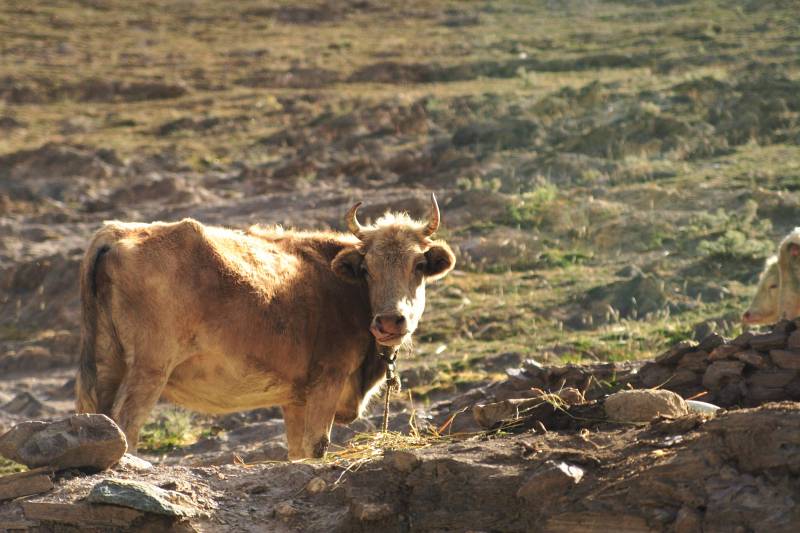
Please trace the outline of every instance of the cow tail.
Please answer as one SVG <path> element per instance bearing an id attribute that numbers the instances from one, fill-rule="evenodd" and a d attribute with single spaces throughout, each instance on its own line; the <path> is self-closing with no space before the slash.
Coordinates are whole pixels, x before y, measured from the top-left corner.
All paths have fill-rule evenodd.
<path id="1" fill-rule="evenodd" d="M 98 406 L 97 383 L 97 360 L 96 356 L 98 331 L 101 309 L 99 296 L 101 288 L 99 284 L 98 273 L 104 257 L 111 249 L 110 245 L 106 243 L 98 236 L 86 254 L 81 265 L 80 286 L 80 293 L 82 306 L 80 359 L 78 372 L 76 380 L 76 409 L 78 413 L 92 413 L 97 412 Z"/>

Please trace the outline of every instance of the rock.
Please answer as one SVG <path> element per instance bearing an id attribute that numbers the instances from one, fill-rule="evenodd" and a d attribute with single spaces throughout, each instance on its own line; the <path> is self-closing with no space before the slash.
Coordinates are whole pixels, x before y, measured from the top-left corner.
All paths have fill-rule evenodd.
<path id="1" fill-rule="evenodd" d="M 306 484 L 305 488 L 308 493 L 312 494 L 316 494 L 325 491 L 327 488 L 327 482 L 322 478 L 318 477 L 314 477 Z"/>
<path id="2" fill-rule="evenodd" d="M 797 329 L 795 322 L 783 319 L 778 322 L 772 326 L 772 332 L 775 333 L 785 334 L 787 335 L 791 333 Z"/>
<path id="3" fill-rule="evenodd" d="M 564 495 L 567 490 L 581 481 L 584 475 L 584 470 L 580 467 L 563 462 L 547 461 L 521 485 L 516 494 L 520 498 L 530 504 L 541 505 L 546 502 L 554 500 Z"/>
<path id="4" fill-rule="evenodd" d="M 420 464 L 421 461 L 417 455 L 412 452 L 404 450 L 387 450 L 384 454 L 384 459 L 392 466 L 400 472 L 409 473 Z"/>
<path id="5" fill-rule="evenodd" d="M 786 348 L 790 350 L 795 349 L 800 349 L 800 330 L 796 330 L 790 334 L 787 340 Z"/>
<path id="6" fill-rule="evenodd" d="M 372 503 L 359 500 L 351 501 L 350 509 L 353 516 L 358 520 L 364 522 L 369 522 L 381 520 L 394 514 L 394 511 L 391 505 L 387 503 Z"/>
<path id="7" fill-rule="evenodd" d="M 288 447 L 282 442 L 276 442 L 265 442 L 259 449 L 248 452 L 242 455 L 242 459 L 247 463 L 253 463 L 267 461 L 285 461 L 288 457 Z"/>
<path id="8" fill-rule="evenodd" d="M 605 402 L 605 412 L 609 419 L 620 422 L 648 422 L 658 416 L 679 417 L 688 414 L 688 408 L 684 400 L 676 393 L 666 390 L 643 389 L 621 391 L 610 395 Z"/>
<path id="9" fill-rule="evenodd" d="M 21 504 L 26 518 L 33 520 L 38 520 L 60 524 L 70 524 L 82 527 L 94 527 L 123 528 L 130 527 L 132 523 L 143 516 L 142 512 L 132 509 L 110 505 L 94 505 L 82 503 L 61 503 L 25 501 Z"/>
<path id="10" fill-rule="evenodd" d="M 783 369 L 800 370 L 800 351 L 776 350 L 770 350 L 770 358 L 776 366 Z"/>
<path id="11" fill-rule="evenodd" d="M 585 399 L 582 393 L 577 389 L 573 387 L 566 387 L 558 391 L 557 396 L 562 400 L 568 405 L 577 405 L 585 402 Z"/>
<path id="12" fill-rule="evenodd" d="M 138 510 L 143 512 L 178 517 L 193 517 L 200 514 L 188 496 L 175 491 L 165 490 L 145 482 L 117 479 L 106 479 L 93 486 L 87 498 L 90 503 L 110 504 Z"/>
<path id="13" fill-rule="evenodd" d="M 690 507 L 684 505 L 678 512 L 677 516 L 674 523 L 674 529 L 675 533 L 700 533 L 703 531 L 702 524 L 702 515 L 696 510 Z"/>
<path id="14" fill-rule="evenodd" d="M 722 406 L 731 406 L 739 404 L 742 398 L 748 394 L 747 387 L 744 381 L 740 380 L 735 380 L 723 385 L 719 390 L 715 392 L 714 397 L 716 403 Z"/>
<path id="15" fill-rule="evenodd" d="M 292 517 L 298 513 L 298 509 L 295 507 L 291 501 L 283 501 L 275 505 L 274 510 L 275 516 L 284 520 L 286 520 Z"/>
<path id="16" fill-rule="evenodd" d="M 750 340 L 756 335 L 749 331 L 745 331 L 734 339 L 732 340 L 730 344 L 741 347 L 750 347 Z"/>
<path id="17" fill-rule="evenodd" d="M 678 364 L 678 367 L 698 372 L 704 372 L 708 365 L 708 360 L 709 354 L 705 351 L 694 351 L 686 354 L 681 358 Z"/>
<path id="18" fill-rule="evenodd" d="M 668 350 L 655 358 L 655 362 L 664 365 L 675 365 L 682 357 L 682 356 L 691 351 L 696 349 L 696 344 L 691 341 L 685 340 L 678 343 Z"/>
<path id="19" fill-rule="evenodd" d="M 763 369 L 757 371 L 749 377 L 747 381 L 749 385 L 755 385 L 774 388 L 780 388 L 789 384 L 798 374 L 796 370 L 776 369 Z"/>
<path id="20" fill-rule="evenodd" d="M 0 438 L 0 454 L 14 461 L 24 464 L 30 468 L 48 466 L 58 470 L 68 468 L 90 468 L 105 469 L 117 463 L 127 450 L 127 444 L 125 436 L 112 420 L 104 415 L 96 414 L 79 414 L 54 422 L 29 421 L 18 424 Z"/>
<path id="21" fill-rule="evenodd" d="M 36 469 L 36 470 L 7 475 L 0 477 L 0 501 L 25 496 L 42 493 L 50 490 L 54 487 L 49 470 Z"/>
<path id="22" fill-rule="evenodd" d="M 2 410 L 9 413 L 23 416 L 27 418 L 32 418 L 50 414 L 56 412 L 53 408 L 43 403 L 28 392 L 22 392 L 1 407 Z"/>
<path id="23" fill-rule="evenodd" d="M 401 372 L 401 380 L 405 388 L 414 388 L 422 385 L 426 385 L 432 383 L 439 373 L 435 368 L 433 368 L 426 366 L 418 366 L 416 367 L 410 368 Z"/>
<path id="24" fill-rule="evenodd" d="M 702 381 L 703 386 L 710 390 L 717 390 L 727 381 L 740 378 L 742 372 L 746 363 L 739 361 L 730 361 L 724 360 L 712 363 L 704 373 Z"/>
<path id="25" fill-rule="evenodd" d="M 743 346 L 735 344 L 725 344 L 719 346 L 712 350 L 709 356 L 709 360 L 714 361 L 719 360 L 728 359 L 732 357 L 737 353 L 743 350 Z"/>
<path id="26" fill-rule="evenodd" d="M 764 368 L 768 366 L 768 359 L 754 350 L 750 349 L 744 351 L 738 352 L 734 354 L 734 358 L 756 368 Z"/>
<path id="27" fill-rule="evenodd" d="M 153 469 L 153 464 L 148 461 L 125 452 L 118 462 L 114 467 L 114 470 L 127 470 L 137 472 L 145 472 Z"/>
<path id="28" fill-rule="evenodd" d="M 639 370 L 638 375 L 642 386 L 645 387 L 650 388 L 662 385 L 668 381 L 672 375 L 672 370 L 666 366 L 656 363 L 648 362 Z"/>
<path id="29" fill-rule="evenodd" d="M 697 371 L 686 368 L 680 368 L 673 373 L 663 385 L 669 390 L 681 390 L 686 387 L 698 386 L 701 382 L 701 378 L 704 368 L 700 367 Z"/>
<path id="30" fill-rule="evenodd" d="M 751 338 L 749 343 L 752 348 L 759 351 L 767 351 L 773 349 L 785 348 L 787 337 L 786 333 L 774 332 L 760 335 L 756 335 Z"/>
<path id="31" fill-rule="evenodd" d="M 757 384 L 751 384 L 747 389 L 747 395 L 746 400 L 751 404 L 756 404 L 765 402 L 785 400 L 788 396 L 786 390 L 781 387 L 770 387 Z"/>
<path id="32" fill-rule="evenodd" d="M 716 333 L 711 333 L 703 338 L 697 347 L 697 351 L 702 351 L 709 352 L 720 346 L 724 344 L 725 340 L 722 336 Z"/>
<path id="33" fill-rule="evenodd" d="M 525 409 L 539 404 L 545 401 L 540 398 L 528 398 L 524 399 L 510 399 L 498 402 L 482 405 L 477 405 L 473 407 L 472 412 L 474 420 L 484 429 L 489 429 L 502 422 L 517 419 Z"/>

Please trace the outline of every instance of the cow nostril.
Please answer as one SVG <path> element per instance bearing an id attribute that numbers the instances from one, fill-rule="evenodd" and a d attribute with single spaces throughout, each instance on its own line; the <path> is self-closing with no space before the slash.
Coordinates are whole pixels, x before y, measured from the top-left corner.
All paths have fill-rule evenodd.
<path id="1" fill-rule="evenodd" d="M 399 333 L 405 328 L 406 319 L 403 315 L 397 314 L 386 314 L 384 315 L 379 315 L 375 317 L 375 324 L 380 331 L 390 333 Z"/>

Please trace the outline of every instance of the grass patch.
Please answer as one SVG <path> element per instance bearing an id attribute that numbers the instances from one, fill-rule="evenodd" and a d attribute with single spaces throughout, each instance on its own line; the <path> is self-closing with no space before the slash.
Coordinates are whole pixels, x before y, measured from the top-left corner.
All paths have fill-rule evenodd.
<path id="1" fill-rule="evenodd" d="M 156 454 L 168 452 L 177 448 L 194 443 L 201 436 L 201 429 L 193 424 L 193 415 L 189 412 L 176 407 L 170 407 L 157 414 L 154 420 L 144 425 L 140 433 L 139 450 Z"/>
<path id="2" fill-rule="evenodd" d="M 0 457 L 0 476 L 5 475 L 21 472 L 28 471 L 26 466 L 7 459 L 3 457 Z"/>

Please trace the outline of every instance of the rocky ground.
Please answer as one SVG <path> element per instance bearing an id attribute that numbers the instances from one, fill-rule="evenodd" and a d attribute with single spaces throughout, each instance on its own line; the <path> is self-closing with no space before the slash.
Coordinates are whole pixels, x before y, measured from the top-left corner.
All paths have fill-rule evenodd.
<path id="1" fill-rule="evenodd" d="M 187 216 L 233 227 L 274 223 L 303 228 L 341 228 L 341 216 L 354 201 L 364 200 L 364 217 L 374 218 L 390 207 L 423 216 L 430 190 L 441 200 L 444 230 L 458 256 L 458 271 L 429 289 L 429 304 L 414 346 L 399 363 L 407 392 L 393 400 L 392 430 L 404 433 L 495 432 L 469 441 L 426 445 L 406 472 L 387 454 L 340 477 L 345 464 L 272 465 L 262 462 L 285 459 L 282 424 L 274 408 L 223 417 L 205 417 L 162 405 L 146 428 L 142 455 L 157 464 L 142 479 L 192 488 L 208 518 L 192 519 L 193 528 L 216 530 L 226 521 L 232 531 L 267 521 L 273 529 L 343 529 L 573 529 L 616 515 L 619 529 L 726 530 L 735 522 L 755 530 L 782 531 L 781 506 L 792 500 L 794 410 L 787 404 L 758 407 L 767 401 L 798 400 L 795 324 L 786 323 L 762 337 L 745 336 L 737 321 L 764 260 L 795 222 L 800 202 L 800 19 L 792 1 L 641 2 L 585 0 L 473 3 L 420 0 L 390 5 L 367 1 L 327 2 L 148 3 L 135 6 L 115 0 L 66 1 L 0 4 L 0 361 L 0 430 L 27 419 L 58 419 L 71 411 L 79 324 L 77 267 L 88 239 L 104 220 L 172 220 Z M 578 428 L 507 436 L 477 423 L 470 406 L 529 398 L 538 392 L 574 387 L 593 400 L 626 386 L 669 388 L 731 409 L 728 413 L 680 430 L 674 446 L 650 446 L 656 428 Z M 744 450 L 754 435 L 734 436 L 743 423 L 770 427 L 776 416 L 785 418 L 786 446 L 760 464 Z M 574 486 L 554 480 L 553 499 L 516 494 L 528 476 L 548 476 L 549 460 L 580 466 L 586 473 Z M 97 479 L 60 473 L 52 499 L 82 496 Z M 348 440 L 374 430 L 381 417 L 377 407 L 367 419 L 335 432 L 343 454 Z M 474 501 L 500 502 L 526 502 L 501 515 L 474 513 Z M 302 489 L 315 476 L 329 487 L 315 496 Z M 463 481 L 475 492 L 449 490 Z M 654 482 L 667 468 L 673 481 Z M 672 346 L 692 338 L 702 344 Z M 22 512 L 5 504 L 2 513 Z"/>

